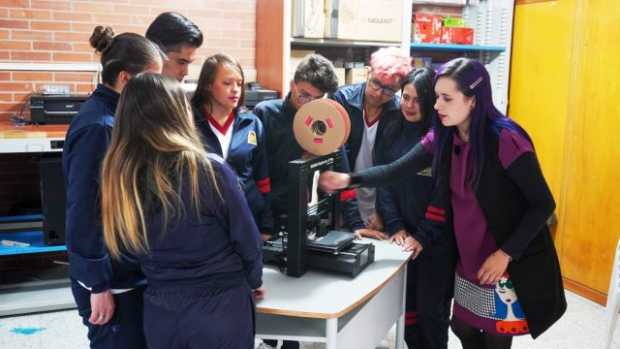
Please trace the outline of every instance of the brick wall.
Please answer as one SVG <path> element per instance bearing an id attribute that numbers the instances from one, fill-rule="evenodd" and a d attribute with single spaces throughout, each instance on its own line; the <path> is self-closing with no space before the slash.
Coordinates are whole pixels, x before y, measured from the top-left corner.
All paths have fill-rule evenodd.
<path id="1" fill-rule="evenodd" d="M 59 0 L 48 1 L 30 0 L 0 0 L 0 63 L 28 62 L 35 63 L 80 63 L 99 62 L 88 42 L 92 30 L 97 25 L 110 25 L 118 34 L 127 31 L 143 34 L 152 20 L 161 12 L 172 10 L 185 14 L 200 27 L 205 36 L 205 41 L 198 53 L 197 63 L 189 71 L 196 76 L 204 57 L 217 52 L 224 52 L 237 57 L 250 77 L 255 76 L 255 0 L 101 0 L 81 1 Z M 69 85 L 73 92 L 87 93 L 92 90 L 97 78 L 94 73 L 84 72 L 24 71 L 0 71 L 0 121 L 7 121 L 11 115 L 18 114 L 23 110 L 24 116 L 28 116 L 28 108 L 24 106 L 30 93 L 38 91 L 42 85 L 49 84 Z"/>

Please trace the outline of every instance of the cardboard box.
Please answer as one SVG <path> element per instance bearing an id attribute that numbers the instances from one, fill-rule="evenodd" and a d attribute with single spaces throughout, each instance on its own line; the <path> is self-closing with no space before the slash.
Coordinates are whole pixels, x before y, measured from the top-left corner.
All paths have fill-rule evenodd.
<path id="1" fill-rule="evenodd" d="M 443 27 L 465 27 L 465 22 L 463 18 L 461 17 L 454 17 L 448 16 L 444 18 L 443 23 Z"/>
<path id="2" fill-rule="evenodd" d="M 443 18 L 444 17 L 428 13 L 415 13 L 414 18 L 414 36 L 413 41 L 420 43 L 438 43 L 441 41 L 442 33 L 442 26 Z"/>
<path id="3" fill-rule="evenodd" d="M 327 37 L 344 40 L 369 41 L 394 42 L 400 42 L 401 40 L 403 22 L 402 19 L 402 0 L 379 0 L 375 1 L 355 0 L 341 0 L 337 1 L 329 0 L 328 16 L 330 24 L 325 35 Z"/>
<path id="4" fill-rule="evenodd" d="M 354 84 L 364 82 L 367 80 L 367 70 L 364 66 L 364 68 L 351 68 L 346 70 L 346 76 L 345 81 L 347 85 L 352 84 Z"/>
<path id="5" fill-rule="evenodd" d="M 432 64 L 432 58 L 430 57 L 413 57 L 412 61 L 412 65 L 414 69 L 422 68 L 427 67 L 425 68 L 430 68 Z"/>
<path id="6" fill-rule="evenodd" d="M 469 45 L 473 44 L 474 32 L 473 28 L 461 27 L 443 27 L 442 30 L 441 39 L 440 43 L 460 44 L 465 45 Z"/>
<path id="7" fill-rule="evenodd" d="M 324 0 L 292 0 L 292 37 L 315 38 L 323 38 L 326 18 L 324 3 Z"/>
<path id="8" fill-rule="evenodd" d="M 346 83 L 346 69 L 344 68 L 335 68 L 335 72 L 338 79 L 338 85 L 341 86 L 345 85 Z"/>
<path id="9" fill-rule="evenodd" d="M 461 6 L 462 5 L 466 5 L 467 1 L 468 0 L 413 0 L 413 4 L 420 4 L 441 5 L 457 5 Z"/>

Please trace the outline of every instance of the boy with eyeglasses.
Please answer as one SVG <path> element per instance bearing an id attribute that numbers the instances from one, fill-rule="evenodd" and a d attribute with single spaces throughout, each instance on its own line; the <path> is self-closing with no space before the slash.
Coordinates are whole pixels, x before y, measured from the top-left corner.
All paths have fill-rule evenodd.
<path id="1" fill-rule="evenodd" d="M 302 157 L 304 151 L 296 141 L 293 131 L 293 122 L 295 114 L 301 106 L 316 99 L 322 98 L 328 93 L 333 93 L 338 87 L 338 81 L 333 64 L 320 54 L 312 54 L 305 57 L 297 67 L 293 79 L 290 83 L 290 91 L 284 99 L 270 100 L 259 103 L 252 112 L 261 119 L 265 131 L 269 170 L 271 181 L 271 201 L 275 232 L 286 228 L 288 207 L 288 162 Z M 364 223 L 360 219 L 353 190 L 341 192 L 340 199 L 343 203 L 342 208 L 344 223 L 351 229 L 356 231 L 364 227 Z M 343 162 L 340 167 L 348 173 L 350 169 L 345 151 L 341 148 Z M 299 348 L 299 343 L 295 342 L 285 341 L 281 349 L 290 349 Z M 277 341 L 263 341 L 268 344 L 275 347 Z M 264 241 L 272 237 L 263 235 Z"/>
<path id="2" fill-rule="evenodd" d="M 396 48 L 382 48 L 371 55 L 370 63 L 368 69 L 368 77 L 366 82 L 342 87 L 337 91 L 331 97 L 342 105 L 348 112 L 351 120 L 351 132 L 346 145 L 348 153 L 348 160 L 355 172 L 374 166 L 375 152 L 375 144 L 380 141 L 385 127 L 391 122 L 400 119 L 399 98 L 396 94 L 400 89 L 401 82 L 411 70 L 411 58 L 402 51 Z M 357 188 L 356 193 L 360 216 L 366 227 L 355 232 L 358 237 L 364 236 L 382 240 L 389 237 L 382 232 L 383 226 L 382 221 L 375 210 L 376 189 L 364 188 Z"/>

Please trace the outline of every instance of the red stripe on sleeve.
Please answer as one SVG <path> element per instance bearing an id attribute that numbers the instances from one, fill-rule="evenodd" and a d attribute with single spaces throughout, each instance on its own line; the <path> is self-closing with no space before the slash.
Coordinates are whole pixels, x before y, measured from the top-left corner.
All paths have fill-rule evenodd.
<path id="1" fill-rule="evenodd" d="M 256 181 L 257 186 L 260 193 L 265 194 L 270 193 L 271 189 L 270 177 L 267 177 L 260 180 Z"/>

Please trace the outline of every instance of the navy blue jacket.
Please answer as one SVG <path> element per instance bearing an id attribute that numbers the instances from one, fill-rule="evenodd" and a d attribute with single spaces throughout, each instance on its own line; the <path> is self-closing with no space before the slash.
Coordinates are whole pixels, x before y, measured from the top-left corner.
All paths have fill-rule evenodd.
<path id="1" fill-rule="evenodd" d="M 272 208 L 275 217 L 288 213 L 288 162 L 301 158 L 304 152 L 294 137 L 293 128 L 293 122 L 296 110 L 291 103 L 289 94 L 286 99 L 264 101 L 255 106 L 254 112 L 261 120 L 265 128 L 267 151 L 269 155 L 269 172 L 271 176 L 272 190 Z M 353 230 L 363 228 L 364 224 L 359 214 L 353 190 L 341 192 L 340 199 L 343 204 L 342 210 L 345 224 Z M 342 147 L 342 165 L 338 170 L 344 172 L 350 172 L 348 160 Z"/>
<path id="2" fill-rule="evenodd" d="M 66 136 L 63 152 L 63 166 L 65 181 L 67 203 L 66 210 L 66 240 L 70 266 L 70 277 L 81 282 L 96 293 L 112 288 L 132 288 L 145 281 L 137 264 L 127 258 L 120 261 L 111 259 L 104 244 L 99 201 L 100 168 L 111 138 L 111 133 L 114 122 L 114 114 L 119 96 L 116 92 L 100 84 L 89 99 L 82 105 L 79 113 L 72 121 Z"/>
<path id="3" fill-rule="evenodd" d="M 246 199 L 256 221 L 262 233 L 271 233 L 273 229 L 273 220 L 270 201 L 271 183 L 269 175 L 267 155 L 265 143 L 265 132 L 261 122 L 252 112 L 241 112 L 236 115 L 233 122 L 232 137 L 226 161 L 235 171 L 244 190 Z M 206 117 L 201 108 L 193 108 L 196 124 L 208 151 L 222 156 L 221 146 Z"/>
<path id="4" fill-rule="evenodd" d="M 187 286 L 226 288 L 240 285 L 245 282 L 254 290 L 262 285 L 262 242 L 257 227 L 239 184 L 239 180 L 231 168 L 218 156 L 211 154 L 209 156 L 216 176 L 221 198 L 213 189 L 203 185 L 200 191 L 200 216 L 195 213 L 189 199 L 189 186 L 186 182 L 181 193 L 185 215 L 170 221 L 165 226 L 161 214 L 156 208 L 147 213 L 146 221 L 149 243 L 149 252 L 138 257 L 149 283 L 149 288 Z"/>
<path id="5" fill-rule="evenodd" d="M 433 184 L 431 166 L 412 176 L 408 176 L 401 181 L 377 188 L 377 194 L 376 209 L 382 218 L 387 234 L 392 235 L 400 230 L 404 229 L 415 237 L 418 231 L 417 227 L 420 221 L 424 219 L 425 213 L 431 196 Z M 396 160 L 406 153 L 421 140 L 427 131 L 425 126 L 421 123 L 408 122 L 401 116 L 400 120 L 394 122 L 385 129 L 384 136 L 375 146 L 376 161 L 377 165 L 388 164 Z"/>
<path id="6" fill-rule="evenodd" d="M 344 86 L 339 89 L 330 97 L 341 104 L 349 114 L 351 122 L 351 132 L 348 140 L 346 146 L 349 164 L 354 168 L 357 157 L 361 146 L 365 125 L 363 114 L 363 105 L 366 83 Z M 383 110 L 381 114 L 376 136 L 375 145 L 381 139 L 385 129 L 388 124 L 401 118 L 399 103 L 399 98 L 396 96 L 383 105 Z M 373 151 L 375 162 L 376 164 L 376 146 Z"/>

